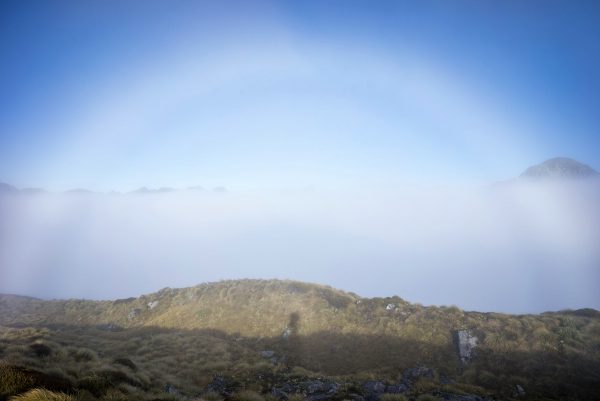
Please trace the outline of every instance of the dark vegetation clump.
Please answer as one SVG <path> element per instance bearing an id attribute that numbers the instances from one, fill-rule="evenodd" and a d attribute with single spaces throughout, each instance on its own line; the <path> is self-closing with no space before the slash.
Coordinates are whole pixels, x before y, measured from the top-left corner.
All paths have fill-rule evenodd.
<path id="1" fill-rule="evenodd" d="M 43 357 L 50 356 L 52 352 L 52 349 L 48 346 L 44 344 L 36 343 L 32 344 L 29 347 L 33 353 L 38 357 Z"/>
<path id="2" fill-rule="evenodd" d="M 137 366 L 135 364 L 131 359 L 127 358 L 118 358 L 114 360 L 115 365 L 116 364 L 119 364 L 127 367 L 134 371 L 136 371 L 137 370 Z"/>

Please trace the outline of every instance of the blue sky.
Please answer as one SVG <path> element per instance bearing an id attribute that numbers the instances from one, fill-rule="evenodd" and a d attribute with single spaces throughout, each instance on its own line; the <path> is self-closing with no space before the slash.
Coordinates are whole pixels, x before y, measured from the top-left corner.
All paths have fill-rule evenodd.
<path id="1" fill-rule="evenodd" d="M 0 10 L 0 180 L 19 186 L 39 186 L 59 190 L 80 186 L 100 190 L 127 190 L 142 186 L 224 185 L 232 189 L 387 186 L 408 181 L 492 181 L 517 175 L 528 166 L 554 156 L 569 156 L 600 169 L 600 78 L 600 3 L 593 1 L 416 1 L 372 2 L 344 1 L 211 2 L 157 1 L 2 1 Z"/>

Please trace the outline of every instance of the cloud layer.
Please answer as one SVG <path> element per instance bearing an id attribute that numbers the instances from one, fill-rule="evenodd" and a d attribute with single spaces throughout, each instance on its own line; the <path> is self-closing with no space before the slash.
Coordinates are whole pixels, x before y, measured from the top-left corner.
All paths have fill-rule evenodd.
<path id="1" fill-rule="evenodd" d="M 120 298 L 150 292 L 166 286 L 179 287 L 228 278 L 285 278 L 324 283 L 367 296 L 399 295 L 411 301 L 429 304 L 454 304 L 469 309 L 515 312 L 539 312 L 544 310 L 600 306 L 596 283 L 600 282 L 600 237 L 599 186 L 579 183 L 550 183 L 524 184 L 518 182 L 483 188 L 460 186 L 407 186 L 389 190 L 254 192 L 228 193 L 188 192 L 117 195 L 66 195 L 4 196 L 0 202 L 0 291 L 46 297 Z"/>

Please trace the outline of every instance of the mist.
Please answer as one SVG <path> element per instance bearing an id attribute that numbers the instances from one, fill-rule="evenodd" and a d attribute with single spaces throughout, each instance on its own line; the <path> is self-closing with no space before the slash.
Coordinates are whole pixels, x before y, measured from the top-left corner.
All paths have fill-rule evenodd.
<path id="1" fill-rule="evenodd" d="M 511 182 L 492 185 L 403 185 L 381 189 L 256 191 L 220 193 L 189 191 L 142 194 L 23 194 L 0 197 L 0 292 L 47 298 L 113 299 L 136 296 L 166 287 L 183 287 L 225 279 L 252 278 L 278 278 L 323 283 L 368 297 L 398 295 L 409 301 L 432 305 L 454 305 L 471 310 L 523 313 L 586 307 L 600 308 L 600 246 L 600 212 L 597 207 L 600 196 L 598 181 L 567 182 Z"/>

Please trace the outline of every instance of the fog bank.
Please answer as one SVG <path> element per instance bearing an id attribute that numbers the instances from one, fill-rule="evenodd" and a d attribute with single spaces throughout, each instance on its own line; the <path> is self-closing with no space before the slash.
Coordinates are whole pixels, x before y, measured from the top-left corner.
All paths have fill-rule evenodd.
<path id="1" fill-rule="evenodd" d="M 516 181 L 492 186 L 410 186 L 384 190 L 261 192 L 223 193 L 181 192 L 125 195 L 65 194 L 7 195 L 0 197 L 0 292 L 51 298 L 79 298 L 110 299 L 135 296 L 165 287 L 184 287 L 222 279 L 249 278 L 280 278 L 322 283 L 367 296 L 398 295 L 410 301 L 426 304 L 455 305 L 471 310 L 517 312 L 536 312 L 569 308 L 600 307 L 600 210 L 600 186 L 597 181 L 530 183 Z"/>

